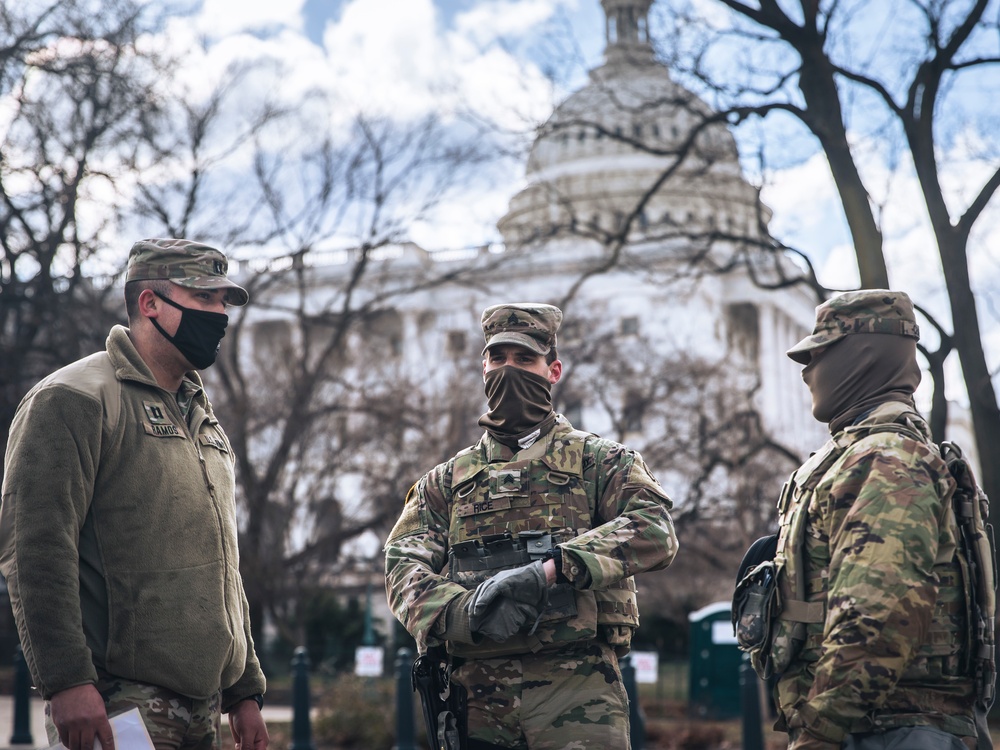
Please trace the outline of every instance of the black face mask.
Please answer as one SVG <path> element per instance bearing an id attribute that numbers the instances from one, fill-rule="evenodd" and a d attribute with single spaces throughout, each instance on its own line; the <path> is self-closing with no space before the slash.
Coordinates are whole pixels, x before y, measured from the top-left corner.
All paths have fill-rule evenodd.
<path id="1" fill-rule="evenodd" d="M 216 361 L 229 319 L 226 314 L 189 308 L 178 304 L 158 293 L 153 293 L 168 304 L 180 310 L 182 314 L 180 323 L 175 334 L 171 336 L 158 324 L 155 318 L 150 319 L 156 329 L 181 352 L 196 369 L 202 370 L 208 368 Z"/>

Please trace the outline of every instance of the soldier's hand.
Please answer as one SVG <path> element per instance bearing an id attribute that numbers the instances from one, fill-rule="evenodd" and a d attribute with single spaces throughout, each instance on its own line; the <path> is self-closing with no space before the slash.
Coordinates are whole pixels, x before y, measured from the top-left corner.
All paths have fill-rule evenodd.
<path id="1" fill-rule="evenodd" d="M 269 743 L 269 735 L 258 705 L 254 699 L 247 699 L 237 703 L 229 712 L 229 723 L 236 750 L 266 750 Z"/>
<path id="2" fill-rule="evenodd" d="M 475 634 L 485 635 L 495 641 L 502 642 L 521 631 L 527 624 L 535 622 L 538 618 L 539 612 L 536 607 L 504 597 L 497 600 L 483 613 L 479 615 L 470 613 L 470 630 Z"/>
<path id="3" fill-rule="evenodd" d="M 95 739 L 100 741 L 103 750 L 114 750 L 114 739 L 103 698 L 94 684 L 84 684 L 55 693 L 50 700 L 51 719 L 58 732 L 60 741 L 68 750 L 92 750 Z"/>
<path id="4" fill-rule="evenodd" d="M 537 620 L 538 613 L 544 606 L 547 589 L 546 575 L 541 560 L 521 567 L 499 572 L 479 585 L 469 603 L 468 610 L 473 631 L 486 632 L 482 628 L 488 620 L 498 620 L 502 625 L 493 629 L 501 633 L 517 624 L 517 628 L 509 633 L 506 637 L 516 632 L 526 623 L 530 616 Z"/>

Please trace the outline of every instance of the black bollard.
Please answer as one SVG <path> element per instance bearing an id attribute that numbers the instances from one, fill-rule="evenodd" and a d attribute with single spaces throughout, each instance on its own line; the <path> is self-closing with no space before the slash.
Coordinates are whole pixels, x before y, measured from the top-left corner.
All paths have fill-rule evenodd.
<path id="1" fill-rule="evenodd" d="M 763 750 L 764 746 L 761 713 L 761 706 L 759 688 L 759 680 L 750 663 L 749 654 L 744 654 L 741 662 L 739 675 L 740 685 L 742 721 L 743 750 Z"/>
<path id="2" fill-rule="evenodd" d="M 630 738 L 631 750 L 642 750 L 645 746 L 645 719 L 640 703 L 637 687 L 635 669 L 630 657 L 626 656 L 621 660 L 620 665 L 625 689 L 628 697 L 629 703 Z"/>
<path id="3" fill-rule="evenodd" d="M 13 716 L 13 730 L 10 740 L 11 745 L 33 745 L 33 739 L 31 733 L 30 710 L 30 677 L 21 646 L 17 645 L 14 655 L 14 693 Z"/>
<path id="4" fill-rule="evenodd" d="M 314 750 L 311 733 L 309 672 L 309 659 L 307 649 L 303 647 L 297 647 L 292 661 L 293 683 L 293 718 L 291 750 Z"/>
<path id="5" fill-rule="evenodd" d="M 411 676 L 412 665 L 414 661 L 412 651 L 407 648 L 399 648 L 394 666 L 396 681 L 396 743 L 392 750 L 417 750 L 415 743 L 413 691 Z"/>

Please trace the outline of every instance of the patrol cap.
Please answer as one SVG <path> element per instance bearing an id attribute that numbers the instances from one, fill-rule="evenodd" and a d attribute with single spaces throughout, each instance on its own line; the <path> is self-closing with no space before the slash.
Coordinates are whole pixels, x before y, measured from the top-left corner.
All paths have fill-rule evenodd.
<path id="1" fill-rule="evenodd" d="M 512 344 L 524 347 L 541 355 L 547 355 L 557 342 L 556 334 L 563 318 L 562 310 L 554 306 L 540 303 L 506 303 L 487 307 L 482 314 L 481 321 L 486 343 L 483 354 L 492 346 L 503 344 Z"/>
<path id="2" fill-rule="evenodd" d="M 247 291 L 227 278 L 228 260 L 221 251 L 200 243 L 184 239 L 142 239 L 133 245 L 129 254 L 126 281 L 165 279 L 182 286 L 198 289 L 209 289 L 224 288 L 229 290 L 227 299 L 229 303 L 239 306 L 247 304 L 249 297 Z"/>
<path id="3" fill-rule="evenodd" d="M 905 292 L 884 290 L 862 290 L 840 294 L 816 307 L 816 322 L 813 332 L 786 352 L 789 357 L 800 364 L 807 364 L 811 357 L 811 351 L 831 344 L 850 334 L 869 333 L 895 334 L 919 340 L 919 328 L 916 322 L 912 302 Z"/>

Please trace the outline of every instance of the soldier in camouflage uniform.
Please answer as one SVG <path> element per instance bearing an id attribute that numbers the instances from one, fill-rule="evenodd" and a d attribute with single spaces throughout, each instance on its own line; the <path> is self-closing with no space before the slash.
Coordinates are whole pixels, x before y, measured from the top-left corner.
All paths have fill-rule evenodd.
<path id="1" fill-rule="evenodd" d="M 392 611 L 415 638 L 421 653 L 444 644 L 452 658 L 453 681 L 467 690 L 469 750 L 512 748 L 628 749 L 628 706 L 617 658 L 627 652 L 638 618 L 634 574 L 667 567 L 678 546 L 668 511 L 673 505 L 638 454 L 619 444 L 576 430 L 552 409 L 550 389 L 561 377 L 562 365 L 556 354 L 556 334 L 563 316 L 559 309 L 545 304 L 513 303 L 488 307 L 481 317 L 486 342 L 483 371 L 489 409 L 478 422 L 486 431 L 478 443 L 425 474 L 408 493 L 403 511 L 385 546 L 387 593 Z"/>
<path id="2" fill-rule="evenodd" d="M 949 498 L 955 484 L 912 400 L 921 375 L 916 360 L 917 327 L 910 299 L 902 292 L 869 290 L 842 294 L 817 307 L 815 331 L 788 351 L 788 356 L 805 367 L 801 375 L 812 393 L 814 418 L 829 425 L 832 439 L 793 474 L 779 501 L 780 526 L 776 561 L 783 613 L 778 621 L 769 654 L 778 678 L 776 693 L 779 710 L 778 729 L 787 730 L 793 750 L 814 750 L 895 748 L 918 750 L 976 747 L 973 709 L 974 687 L 969 665 L 969 639 L 954 517 Z M 796 550 L 794 539 L 805 540 Z"/>
<path id="3" fill-rule="evenodd" d="M 227 278 L 228 259 L 215 248 L 183 239 L 152 239 L 136 241 L 130 252 L 124 294 L 130 327 L 114 326 L 103 350 L 68 365 L 39 382 L 21 401 L 13 421 L 6 455 L 0 515 L 0 571 L 5 576 L 25 658 L 35 687 L 44 698 L 49 740 L 75 750 L 90 750 L 97 739 L 106 750 L 115 750 L 109 715 L 137 706 L 157 750 L 208 750 L 219 745 L 220 711 L 228 712 L 230 729 L 239 750 L 265 750 L 269 738 L 260 710 L 266 683 L 252 641 L 248 605 L 240 576 L 235 499 L 235 456 L 207 397 L 198 371 L 214 363 L 228 322 L 225 306 L 247 304 L 248 292 Z"/>

